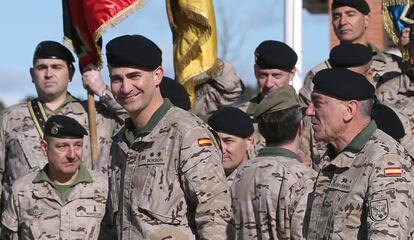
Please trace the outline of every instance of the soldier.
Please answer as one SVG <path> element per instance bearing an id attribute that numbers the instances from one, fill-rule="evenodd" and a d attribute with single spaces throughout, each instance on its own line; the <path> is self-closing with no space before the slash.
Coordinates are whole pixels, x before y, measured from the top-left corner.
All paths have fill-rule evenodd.
<path id="1" fill-rule="evenodd" d="M 332 13 L 332 25 L 335 33 L 340 42 L 357 43 L 369 46 L 373 52 L 371 64 L 373 78 L 373 82 L 386 81 L 396 76 L 401 74 L 400 66 L 402 62 L 400 57 L 388 53 L 382 52 L 368 41 L 367 36 L 367 30 L 369 27 L 371 17 L 370 12 L 370 8 L 368 4 L 365 0 L 333 0 L 331 5 Z M 325 61 L 310 70 L 305 77 L 303 86 L 299 91 L 301 100 L 307 104 L 311 101 L 310 97 L 313 87 L 312 79 L 318 71 L 331 67 L 329 61 Z"/>
<path id="2" fill-rule="evenodd" d="M 308 239 L 408 239 L 414 232 L 413 206 L 414 190 L 412 186 L 413 178 L 413 159 L 403 147 L 391 137 L 382 131 L 377 129 L 375 122 L 371 120 L 371 114 L 375 89 L 364 76 L 343 68 L 324 69 L 316 74 L 314 80 L 314 89 L 312 93 L 312 101 L 305 113 L 311 117 L 315 140 L 329 143 L 327 152 L 323 156 L 309 206 L 305 225 Z"/>
<path id="3" fill-rule="evenodd" d="M 259 89 L 258 95 L 249 101 L 241 104 L 239 108 L 251 116 L 253 116 L 257 106 L 264 97 L 272 91 L 280 87 L 288 85 L 290 81 L 292 81 L 296 72 L 295 65 L 297 61 L 297 55 L 292 48 L 291 48 L 286 44 L 282 42 L 271 40 L 266 40 L 259 44 L 255 51 L 255 61 L 254 70 Z M 257 129 L 257 124 L 255 124 L 254 141 L 253 147 L 249 153 L 249 158 L 252 158 L 257 155 L 258 150 L 265 146 L 264 138 L 262 137 Z"/>
<path id="4" fill-rule="evenodd" d="M 389 94 L 383 83 L 381 82 L 374 82 L 372 79 L 372 70 L 371 66 L 373 51 L 368 47 L 362 44 L 342 43 L 333 48 L 330 52 L 328 62 L 332 68 L 342 67 L 364 75 L 376 89 L 375 96 L 382 102 L 393 109 L 397 114 L 404 126 L 404 131 L 405 133 L 403 139 L 401 139 L 401 143 L 410 151 L 414 150 L 413 147 L 414 144 L 410 144 L 411 140 L 414 136 L 412 130 L 412 124 L 409 117 L 405 114 L 404 109 L 397 108 L 394 100 L 390 101 L 384 95 Z M 320 142 L 317 143 L 313 137 L 313 132 L 309 118 L 305 118 L 305 135 L 302 143 L 304 153 L 310 151 L 310 155 L 314 162 L 318 162 L 326 150 L 326 143 Z M 408 94 L 400 93 L 399 94 L 407 95 Z M 393 95 L 395 94 L 389 93 Z M 309 146 L 311 147 L 304 147 Z"/>
<path id="5" fill-rule="evenodd" d="M 37 45 L 33 58 L 33 65 L 30 69 L 30 73 L 37 92 L 38 97 L 30 101 L 17 104 L 6 109 L 0 114 L 0 175 L 2 195 L 1 206 L 6 200 L 12 184 L 16 179 L 29 173 L 42 169 L 47 162 L 47 158 L 42 153 L 39 143 L 44 134 L 43 129 L 46 120 L 53 115 L 65 115 L 76 119 L 84 128 L 88 129 L 87 103 L 77 99 L 70 94 L 67 89 L 75 71 L 73 64 L 74 60 L 71 52 L 60 43 L 52 41 L 43 41 Z M 83 78 L 85 86 L 101 96 L 101 101 L 107 105 L 97 104 L 97 126 L 99 154 L 95 167 L 91 164 L 89 137 L 86 136 L 84 147 L 83 162 L 87 168 L 107 172 L 107 161 L 109 154 L 109 145 L 115 129 L 123 121 L 107 110 L 107 106 L 117 114 L 123 111 L 121 107 L 116 108 L 116 102 L 111 96 L 111 92 L 105 88 L 105 84 L 94 77 L 96 70 L 85 71 Z"/>
<path id="6" fill-rule="evenodd" d="M 43 169 L 29 174 L 20 178 L 14 183 L 1 219 L 2 227 L 1 239 L 97 239 L 100 231 L 100 223 L 104 215 L 108 189 L 108 182 L 106 174 L 91 171 L 81 164 L 83 149 L 83 138 L 88 132 L 74 119 L 60 115 L 54 115 L 47 120 L 44 130 L 44 137 L 41 141 L 41 150 L 47 158 L 48 162 Z"/>
<path id="7" fill-rule="evenodd" d="M 208 120 L 208 124 L 218 133 L 220 139 L 223 152 L 223 165 L 229 186 L 231 186 L 237 171 L 238 166 L 248 159 L 247 155 L 248 151 L 252 146 L 254 129 L 253 122 L 249 115 L 239 109 L 232 107 L 225 107 L 213 112 L 213 113 Z"/>
<path id="8" fill-rule="evenodd" d="M 106 53 L 111 82 L 111 87 L 115 98 L 128 112 L 130 116 L 121 130 L 114 136 L 111 150 L 112 170 L 110 190 L 112 205 L 112 216 L 108 217 L 115 220 L 119 239 L 193 239 L 197 237 L 201 239 L 225 239 L 231 236 L 233 226 L 229 223 L 232 218 L 230 196 L 223 168 L 220 148 L 214 134 L 207 124 L 193 114 L 173 106 L 169 100 L 162 98 L 159 87 L 163 74 L 161 51 L 155 43 L 140 35 L 124 35 L 111 40 L 106 46 Z"/>
<path id="9" fill-rule="evenodd" d="M 232 205 L 235 217 L 236 235 L 238 239 L 302 239 L 303 222 L 307 203 L 308 195 L 312 190 L 313 183 L 315 176 L 315 171 L 303 164 L 297 154 L 303 132 L 303 109 L 299 104 L 298 96 L 292 86 L 283 86 L 273 91 L 261 101 L 256 110 L 255 117 L 258 121 L 260 132 L 266 140 L 266 147 L 260 149 L 257 157 L 249 160 L 240 166 L 231 189 L 232 195 Z"/>

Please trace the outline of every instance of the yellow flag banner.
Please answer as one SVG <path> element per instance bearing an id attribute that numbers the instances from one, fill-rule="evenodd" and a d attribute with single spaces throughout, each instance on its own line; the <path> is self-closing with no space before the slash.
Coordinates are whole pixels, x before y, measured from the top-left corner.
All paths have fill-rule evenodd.
<path id="1" fill-rule="evenodd" d="M 175 77 L 187 90 L 190 96 L 191 103 L 194 108 L 195 101 L 195 87 L 217 71 L 217 41 L 216 24 L 214 10 L 212 0 L 166 0 L 167 11 L 169 22 L 173 37 L 173 45 L 174 63 Z"/>

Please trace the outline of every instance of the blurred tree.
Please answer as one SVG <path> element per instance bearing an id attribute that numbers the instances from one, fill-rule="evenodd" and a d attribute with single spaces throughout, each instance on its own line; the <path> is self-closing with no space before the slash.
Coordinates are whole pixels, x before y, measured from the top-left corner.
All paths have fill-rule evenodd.
<path id="1" fill-rule="evenodd" d="M 2 111 L 5 107 L 4 103 L 2 103 L 4 102 L 0 100 L 0 111 Z"/>

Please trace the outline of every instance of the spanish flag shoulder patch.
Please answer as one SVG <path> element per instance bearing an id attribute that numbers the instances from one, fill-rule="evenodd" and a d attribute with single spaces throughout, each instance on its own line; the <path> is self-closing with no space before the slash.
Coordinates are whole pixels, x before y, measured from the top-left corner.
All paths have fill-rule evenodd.
<path id="1" fill-rule="evenodd" d="M 199 137 L 198 142 L 199 147 L 212 146 L 212 140 L 209 138 L 200 138 Z"/>
<path id="2" fill-rule="evenodd" d="M 401 176 L 402 171 L 400 167 L 388 167 L 387 169 L 386 167 L 384 171 L 386 177 L 387 176 L 397 177 Z"/>

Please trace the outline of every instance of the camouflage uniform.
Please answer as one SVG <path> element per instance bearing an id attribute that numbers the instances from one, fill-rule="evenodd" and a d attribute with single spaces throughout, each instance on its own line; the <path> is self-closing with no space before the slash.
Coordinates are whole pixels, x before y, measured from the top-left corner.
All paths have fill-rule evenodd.
<path id="1" fill-rule="evenodd" d="M 115 136 L 111 149 L 112 165 L 112 172 L 110 190 L 112 205 L 112 214 L 111 219 L 115 219 L 119 239 L 195 239 L 195 234 L 202 239 L 227 239 L 226 231 L 231 231 L 233 226 L 228 223 L 232 218 L 230 193 L 228 189 L 222 164 L 221 152 L 214 136 L 205 123 L 193 114 L 173 106 L 168 99 L 164 99 L 164 103 L 153 115 L 145 127 L 140 129 L 134 129 L 132 122 L 128 118 L 124 126 Z"/>
<path id="2" fill-rule="evenodd" d="M 231 189 L 232 197 L 232 206 L 235 218 L 236 232 L 237 239 L 302 239 L 302 227 L 307 203 L 308 195 L 312 190 L 315 175 L 315 171 L 304 165 L 296 154 L 286 149 L 278 147 L 266 147 L 260 150 L 257 157 L 248 161 L 240 167 Z"/>
<path id="3" fill-rule="evenodd" d="M 375 123 L 371 122 L 364 130 L 360 132 L 342 152 L 335 156 L 331 147 L 324 156 L 309 205 L 305 226 L 309 226 L 305 229 L 308 240 L 317 239 L 408 239 L 414 232 L 414 206 L 413 201 L 414 197 L 413 178 L 413 159 L 403 148 L 400 144 L 380 130 L 377 130 Z"/>
<path id="4" fill-rule="evenodd" d="M 252 146 L 248 151 L 248 158 L 251 159 L 257 156 L 259 150 L 264 147 L 266 142 L 264 138 L 260 133 L 258 129 L 258 124 L 254 120 L 253 127 L 254 125 L 253 142 Z M 241 104 L 238 108 L 243 111 L 247 113 L 249 116 L 253 117 L 256 110 L 258 104 L 260 103 L 261 99 L 260 95 L 257 95 L 257 96 L 248 101 Z"/>
<path id="5" fill-rule="evenodd" d="M 395 55 L 383 52 L 382 52 L 374 46 L 370 44 L 367 45 L 375 52 L 371 62 L 371 66 L 373 73 L 373 84 L 376 85 L 382 82 L 386 82 L 389 84 L 395 84 L 398 82 L 395 78 L 401 75 L 401 58 Z M 304 136 L 301 145 L 301 150 L 314 161 L 318 161 L 326 151 L 326 144 L 322 142 L 316 142 L 313 138 L 313 130 L 311 126 L 310 119 L 306 116 L 305 123 Z M 318 65 L 309 71 L 305 77 L 303 85 L 299 91 L 299 95 L 301 102 L 307 105 L 311 102 L 311 93 L 313 89 L 313 85 L 312 81 L 316 73 L 324 69 L 331 67 L 329 62 L 327 61 Z"/>
<path id="6" fill-rule="evenodd" d="M 244 90 L 244 86 L 240 78 L 232 65 L 218 58 L 218 62 L 219 70 L 217 76 L 209 80 L 205 83 L 201 84 L 196 87 L 196 104 L 194 112 L 198 115 L 202 116 L 206 116 L 223 106 L 231 105 L 240 97 Z"/>
<path id="7" fill-rule="evenodd" d="M 408 75 L 402 74 L 390 80 L 378 83 L 376 87 L 376 94 L 377 98 L 388 106 L 390 106 L 398 110 L 402 114 L 409 118 L 410 122 L 411 128 L 414 128 L 414 81 L 408 78 Z"/>
<path id="8" fill-rule="evenodd" d="M 40 145 L 40 136 L 31 117 L 26 103 L 20 103 L 4 110 L 0 117 L 0 178 L 2 182 L 2 204 L 6 201 L 12 184 L 16 179 L 25 175 L 30 172 L 38 171 L 43 168 L 48 161 L 45 155 L 41 152 Z M 107 172 L 109 153 L 109 147 L 111 143 L 111 138 L 121 120 L 115 121 L 115 115 L 109 113 L 102 104 L 97 104 L 97 130 L 99 149 L 99 154 L 96 166 L 92 167 L 91 161 L 89 136 L 85 136 L 84 141 L 83 160 L 83 164 L 90 169 L 94 168 L 103 172 Z M 88 124 L 88 116 L 86 110 L 86 102 L 82 102 L 74 98 L 69 93 L 64 103 L 57 111 L 52 111 L 45 107 L 47 116 L 58 114 L 69 116 L 77 120 L 85 129 L 89 129 Z M 115 106 L 111 99 L 109 103 Z M 116 109 L 119 113 L 123 111 L 119 109 Z"/>
<path id="9" fill-rule="evenodd" d="M 88 171 L 85 167 L 81 166 L 80 170 L 70 193 L 66 201 L 62 201 L 52 185 L 44 170 L 37 172 L 33 172 L 17 180 L 13 185 L 12 192 L 2 215 L 2 226 L 8 229 L 7 234 L 13 235 L 8 237 L 12 239 L 60 239 L 64 240 L 75 239 L 97 239 L 100 231 L 100 224 L 105 212 L 105 207 L 108 190 L 108 185 L 107 176 L 98 172 Z M 2 239 L 7 238 L 3 234 Z"/>

